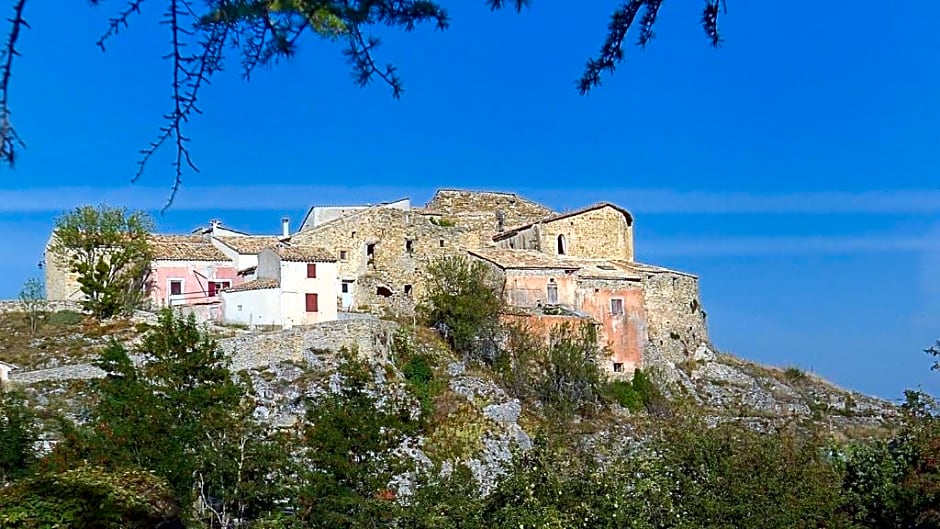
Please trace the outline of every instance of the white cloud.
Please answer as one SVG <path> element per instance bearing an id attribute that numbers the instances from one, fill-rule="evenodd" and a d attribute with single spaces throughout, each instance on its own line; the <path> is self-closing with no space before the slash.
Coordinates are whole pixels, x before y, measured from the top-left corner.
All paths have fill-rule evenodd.
<path id="1" fill-rule="evenodd" d="M 773 193 L 690 191 L 614 188 L 592 190 L 539 188 L 520 189 L 522 194 L 561 208 L 573 208 L 601 200 L 616 202 L 637 213 L 650 214 L 865 214 L 870 215 L 903 214 L 927 215 L 940 213 L 940 190 L 846 191 Z M 283 185 L 257 185 L 253 186 L 183 186 L 172 207 L 187 211 L 236 210 L 275 210 L 304 208 L 314 204 L 342 204 L 387 201 L 409 196 L 416 202 L 424 202 L 433 192 L 433 188 L 404 186 Z M 136 209 L 160 210 L 169 195 L 169 189 L 160 187 L 127 186 L 119 188 L 67 187 L 0 190 L 0 212 L 59 212 L 80 204 L 105 202 L 123 205 Z"/>

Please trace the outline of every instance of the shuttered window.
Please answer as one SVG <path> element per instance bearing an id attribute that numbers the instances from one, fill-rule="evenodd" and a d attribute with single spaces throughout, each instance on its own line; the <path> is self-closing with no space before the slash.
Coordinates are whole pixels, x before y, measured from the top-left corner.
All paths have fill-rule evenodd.
<path id="1" fill-rule="evenodd" d="M 306 296 L 306 312 L 318 312 L 318 295 L 314 293 L 307 293 Z"/>
<path id="2" fill-rule="evenodd" d="M 316 278 L 316 263 L 308 263 L 307 266 L 307 278 Z"/>

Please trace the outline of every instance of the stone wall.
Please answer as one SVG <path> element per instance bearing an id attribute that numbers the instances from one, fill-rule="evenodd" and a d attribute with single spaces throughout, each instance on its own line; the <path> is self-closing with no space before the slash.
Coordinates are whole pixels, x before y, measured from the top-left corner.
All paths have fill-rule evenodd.
<path id="1" fill-rule="evenodd" d="M 371 318 L 326 322 L 312 326 L 285 331 L 252 333 L 219 340 L 218 345 L 232 361 L 231 369 L 235 371 L 266 366 L 272 363 L 289 360 L 300 361 L 307 359 L 316 351 L 330 351 L 337 352 L 343 347 L 365 358 L 388 359 L 393 335 L 399 326 L 393 322 Z M 47 369 L 28 371 L 13 370 L 8 376 L 13 383 L 27 385 L 45 381 L 78 380 L 103 377 L 105 373 L 95 366 L 88 364 L 76 364 Z M 132 355 L 132 359 L 137 365 L 142 359 Z"/>
<path id="2" fill-rule="evenodd" d="M 47 300 L 45 304 L 44 310 L 48 312 L 55 312 L 63 310 L 70 310 L 78 312 L 82 311 L 81 305 L 78 301 L 56 300 Z M 24 312 L 24 308 L 22 304 L 19 300 L 0 300 L 0 313 L 20 312 Z"/>
<path id="3" fill-rule="evenodd" d="M 323 247 L 339 258 L 337 265 L 340 280 L 355 281 L 349 286 L 353 310 L 370 310 L 378 312 L 385 308 L 398 310 L 408 315 L 412 309 L 414 301 L 424 294 L 426 267 L 429 262 L 443 256 L 463 255 L 466 244 L 475 244 L 481 237 L 470 229 L 441 221 L 439 216 L 390 208 L 374 207 L 295 234 L 292 242 L 297 245 L 310 245 Z"/>
<path id="4" fill-rule="evenodd" d="M 556 214 L 550 208 L 512 193 L 444 189 L 438 191 L 426 205 L 428 209 L 440 212 L 446 215 L 470 218 L 476 217 L 481 221 L 486 220 L 490 227 L 488 231 L 496 232 L 498 227 L 496 214 L 501 211 L 503 219 L 503 226 L 507 229 L 537 221 Z"/>
<path id="5" fill-rule="evenodd" d="M 47 300 L 69 300 L 76 301 L 81 300 L 84 296 L 81 291 L 77 273 L 70 271 L 67 261 L 64 257 L 51 251 L 47 245 L 44 254 L 43 266 L 46 295 Z"/>
<path id="6" fill-rule="evenodd" d="M 387 359 L 394 333 L 399 327 L 393 322 L 376 319 L 349 319 L 321 323 L 308 327 L 276 332 L 254 333 L 221 340 L 218 345 L 232 360 L 232 371 L 265 366 L 273 362 L 292 360 L 300 361 L 307 357 L 311 351 L 320 350 L 338 351 L 342 348 L 357 352 L 361 357 Z"/>
<path id="7" fill-rule="evenodd" d="M 702 308 L 699 296 L 698 278 L 687 274 L 660 269 L 646 271 L 643 276 L 644 300 L 646 311 L 649 342 L 648 346 L 656 349 L 657 354 L 670 362 L 679 363 L 688 360 L 700 345 L 709 343 L 705 313 Z"/>
<path id="8" fill-rule="evenodd" d="M 610 206 L 603 206 L 598 208 L 544 222 L 539 222 L 506 237 L 496 244 L 503 248 L 536 250 L 552 256 L 563 255 L 588 258 L 632 261 L 634 257 L 633 226 L 623 213 Z"/>

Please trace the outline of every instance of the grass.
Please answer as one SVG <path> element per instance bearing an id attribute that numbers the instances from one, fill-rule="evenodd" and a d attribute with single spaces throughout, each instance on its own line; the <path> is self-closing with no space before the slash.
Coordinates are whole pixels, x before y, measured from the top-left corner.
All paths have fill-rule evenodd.
<path id="1" fill-rule="evenodd" d="M 91 360 L 106 344 L 109 338 L 113 337 L 121 341 L 128 341 L 138 336 L 140 332 L 131 322 L 118 319 L 100 322 L 86 317 L 79 313 L 67 310 L 44 314 L 34 334 L 30 330 L 27 315 L 21 312 L 12 312 L 0 314 L 0 360 L 14 364 L 23 369 L 35 369 L 43 367 L 53 360 L 61 364 L 79 363 Z"/>

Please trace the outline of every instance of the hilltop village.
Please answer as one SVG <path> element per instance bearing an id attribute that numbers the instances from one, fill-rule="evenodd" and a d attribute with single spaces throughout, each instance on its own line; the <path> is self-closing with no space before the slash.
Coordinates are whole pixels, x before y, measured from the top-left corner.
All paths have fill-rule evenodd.
<path id="1" fill-rule="evenodd" d="M 288 328 L 376 314 L 412 315 L 426 288 L 428 263 L 442 256 L 460 256 L 487 265 L 502 284 L 509 318 L 523 318 L 529 328 L 545 330 L 563 321 L 588 321 L 598 325 L 599 335 L 613 354 L 604 369 L 613 376 L 628 376 L 653 355 L 679 364 L 708 340 L 705 314 L 699 298 L 697 276 L 635 261 L 633 216 L 624 207 L 604 202 L 561 213 L 513 193 L 441 189 L 422 207 L 413 206 L 408 198 L 376 205 L 312 206 L 295 232 L 285 217 L 278 235 L 252 235 L 231 229 L 215 221 L 186 235 L 153 234 L 150 241 L 155 255 L 148 284 L 150 303 L 155 307 L 171 306 L 195 313 L 202 320 L 260 328 Z M 43 261 L 48 300 L 77 300 L 82 297 L 76 278 L 48 247 Z"/>

